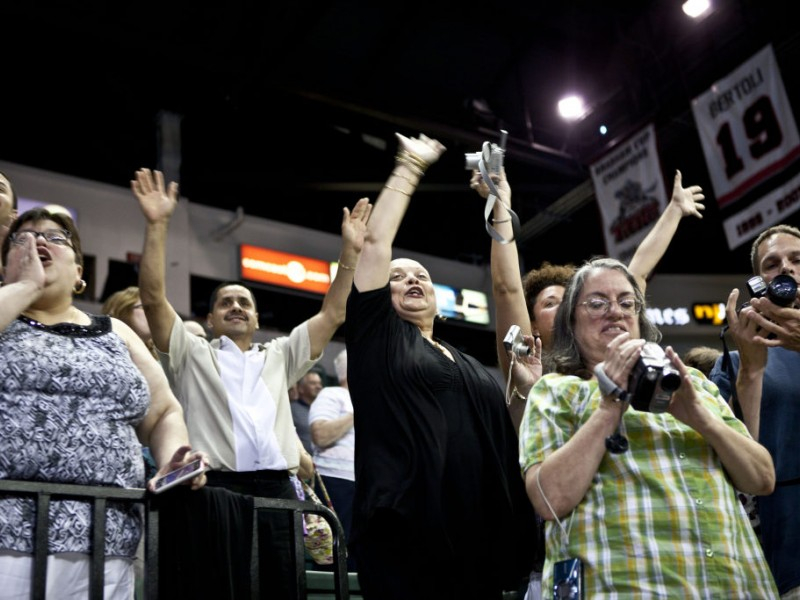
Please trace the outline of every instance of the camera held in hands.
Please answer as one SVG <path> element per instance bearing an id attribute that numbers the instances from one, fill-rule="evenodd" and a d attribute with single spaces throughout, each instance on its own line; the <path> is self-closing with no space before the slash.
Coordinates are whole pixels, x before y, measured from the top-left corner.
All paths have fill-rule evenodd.
<path id="1" fill-rule="evenodd" d="M 500 134 L 500 144 L 495 144 L 488 141 L 484 142 L 480 152 L 468 153 L 465 154 L 465 169 L 470 170 L 479 170 L 480 161 L 483 160 L 486 165 L 489 172 L 493 174 L 499 174 L 502 167 L 505 153 L 507 135 L 507 131 L 501 129 Z"/>
<path id="2" fill-rule="evenodd" d="M 754 276 L 748 279 L 746 286 L 751 299 L 765 297 L 774 304 L 781 307 L 788 307 L 794 304 L 797 294 L 797 283 L 791 276 L 784 274 L 780 274 L 776 276 L 767 284 L 761 276 Z M 737 313 L 751 304 L 747 301 L 738 306 Z M 776 333 L 769 333 L 767 339 L 776 339 Z"/>
<path id="3" fill-rule="evenodd" d="M 795 301 L 797 294 L 797 283 L 791 276 L 784 274 L 779 274 L 767 284 L 761 276 L 755 276 L 750 278 L 747 282 L 747 288 L 751 299 L 754 298 L 766 297 L 774 304 L 781 307 L 787 307 L 792 305 Z M 740 310 L 750 304 L 746 302 L 738 309 Z"/>
<path id="4" fill-rule="evenodd" d="M 648 342 L 643 345 L 640 357 L 631 372 L 629 379 L 628 391 L 631 397 L 631 406 L 639 411 L 657 413 L 665 412 L 668 408 L 672 395 L 681 385 L 681 378 L 679 372 L 675 369 L 662 348 L 654 342 Z"/>
<path id="5" fill-rule="evenodd" d="M 522 336 L 520 327 L 516 325 L 512 325 L 509 329 L 503 341 L 506 351 L 511 352 L 518 358 L 522 358 L 531 355 L 531 349 L 525 342 Z"/>

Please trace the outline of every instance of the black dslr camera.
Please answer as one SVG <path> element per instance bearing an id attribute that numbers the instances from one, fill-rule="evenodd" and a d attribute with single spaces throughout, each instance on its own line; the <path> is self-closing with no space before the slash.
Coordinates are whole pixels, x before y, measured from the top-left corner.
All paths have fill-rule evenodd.
<path id="1" fill-rule="evenodd" d="M 797 283 L 791 276 L 784 274 L 780 274 L 775 277 L 767 284 L 761 276 L 756 276 L 752 277 L 748 280 L 746 285 L 751 299 L 754 298 L 766 297 L 774 304 L 781 307 L 787 307 L 792 305 L 795 301 L 797 293 Z M 737 313 L 749 305 L 749 301 L 742 304 L 737 310 Z M 776 339 L 776 333 L 769 333 L 766 339 Z"/>
<path id="2" fill-rule="evenodd" d="M 631 406 L 639 411 L 657 413 L 665 412 L 668 408 L 672 395 L 681 385 L 681 376 L 666 356 L 664 350 L 657 344 L 653 342 L 646 342 L 642 349 L 640 357 L 632 370 L 629 378 L 628 391 L 631 397 Z"/>
<path id="3" fill-rule="evenodd" d="M 492 174 L 499 174 L 502 167 L 505 153 L 507 135 L 507 131 L 501 129 L 500 134 L 500 144 L 495 144 L 488 141 L 483 143 L 482 150 L 479 152 L 465 154 L 465 169 L 470 170 L 479 170 L 479 165 L 482 158 L 488 170 Z"/>
<path id="4" fill-rule="evenodd" d="M 747 282 L 747 288 L 751 298 L 756 298 L 765 297 L 778 306 L 785 307 L 791 306 L 794 302 L 797 294 L 797 283 L 790 275 L 779 274 L 768 285 L 761 276 L 757 276 L 751 277 Z M 749 304 L 745 303 L 739 309 L 743 308 Z"/>

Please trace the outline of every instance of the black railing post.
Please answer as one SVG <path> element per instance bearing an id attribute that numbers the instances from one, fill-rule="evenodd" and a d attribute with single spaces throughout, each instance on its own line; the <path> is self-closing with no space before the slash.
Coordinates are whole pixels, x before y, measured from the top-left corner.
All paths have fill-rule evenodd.
<path id="1" fill-rule="evenodd" d="M 95 486 L 28 481 L 6 480 L 0 479 L 0 494 L 14 496 L 31 498 L 35 503 L 36 509 L 31 597 L 35 600 L 46 600 L 48 549 L 49 509 L 51 501 L 68 499 L 87 502 L 92 505 L 92 538 L 90 550 L 90 568 L 89 597 L 93 600 L 103 600 L 104 594 L 106 508 L 109 500 L 126 504 L 147 504 L 146 490 L 103 486 Z M 153 550 L 157 557 L 157 547 Z"/>
<path id="2" fill-rule="evenodd" d="M 93 503 L 92 520 L 92 544 L 90 585 L 89 596 L 90 600 L 103 600 L 104 596 L 105 539 L 106 523 L 106 508 L 107 504 L 105 498 L 95 498 Z M 100 549 L 99 553 L 96 549 Z"/>
<path id="3" fill-rule="evenodd" d="M 36 499 L 36 521 L 34 535 L 34 561 L 32 595 L 33 600 L 45 600 L 46 592 L 49 516 L 50 495 L 46 493 L 40 493 Z"/>

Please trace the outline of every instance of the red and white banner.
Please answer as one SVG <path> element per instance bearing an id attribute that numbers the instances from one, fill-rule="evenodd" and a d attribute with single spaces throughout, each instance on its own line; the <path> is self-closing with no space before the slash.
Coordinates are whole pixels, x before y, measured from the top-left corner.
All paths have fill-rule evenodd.
<path id="1" fill-rule="evenodd" d="M 766 195 L 735 215 L 725 220 L 723 224 L 729 248 L 733 249 L 752 238 L 771 226 L 785 221 L 787 216 L 800 208 L 800 173 L 778 188 L 773 190 Z"/>
<path id="2" fill-rule="evenodd" d="M 639 245 L 666 207 L 667 199 L 656 144 L 655 127 L 651 124 L 614 148 L 590 166 L 596 196 L 602 217 L 607 255 L 628 263 Z"/>
<path id="3" fill-rule="evenodd" d="M 710 89 L 692 101 L 692 108 L 717 202 L 721 208 L 730 204 L 792 162 L 800 153 L 800 138 L 772 47 L 767 46 L 726 77 L 714 83 Z"/>

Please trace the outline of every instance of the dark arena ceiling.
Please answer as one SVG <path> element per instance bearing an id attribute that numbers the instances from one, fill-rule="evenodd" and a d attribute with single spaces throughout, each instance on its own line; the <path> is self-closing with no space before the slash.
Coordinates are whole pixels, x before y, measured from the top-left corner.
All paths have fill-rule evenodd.
<path id="1" fill-rule="evenodd" d="M 6 47 L 3 133 L 0 159 L 125 187 L 137 167 L 163 165 L 161 128 L 165 114 L 179 120 L 181 135 L 169 145 L 172 159 L 178 157 L 181 192 L 191 201 L 338 234 L 342 207 L 365 195 L 375 198 L 391 167 L 396 146 L 392 133 L 433 135 L 449 147 L 442 160 L 429 171 L 413 202 L 396 242 L 397 247 L 475 264 L 488 264 L 490 240 L 483 226 L 483 203 L 469 188 L 463 153 L 476 151 L 502 127 L 510 132 L 506 164 L 523 230 L 519 243 L 526 270 L 543 262 L 575 262 L 606 252 L 588 166 L 617 142 L 649 123 L 655 124 L 664 179 L 670 186 L 675 169 L 681 169 L 685 182 L 703 185 L 708 200 L 704 219 L 684 222 L 657 273 L 739 273 L 747 270 L 747 247 L 728 251 L 691 110 L 691 100 L 766 45 L 772 43 L 792 105 L 800 108 L 798 28 L 786 3 L 743 0 L 713 0 L 712 14 L 695 23 L 683 14 L 680 1 L 520 3 L 388 2 L 267 3 L 232 0 L 223 3 L 145 2 L 128 4 L 100 2 L 14 3 L 4 7 Z M 559 95 L 575 89 L 586 96 L 592 111 L 583 121 L 567 126 L 555 113 Z M 606 137 L 597 132 L 600 122 L 610 127 Z"/>

